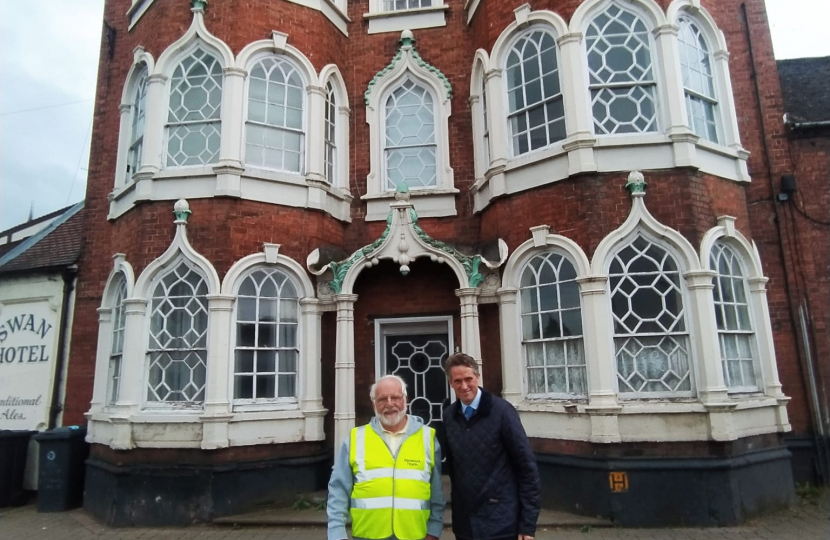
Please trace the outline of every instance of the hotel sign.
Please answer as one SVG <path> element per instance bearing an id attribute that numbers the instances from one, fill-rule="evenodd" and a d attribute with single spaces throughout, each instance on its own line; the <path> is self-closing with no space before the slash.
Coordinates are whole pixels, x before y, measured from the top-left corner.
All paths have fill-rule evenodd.
<path id="1" fill-rule="evenodd" d="M 45 301 L 0 305 L 0 429 L 42 429 L 46 427 L 54 373 L 57 338 L 57 312 Z"/>

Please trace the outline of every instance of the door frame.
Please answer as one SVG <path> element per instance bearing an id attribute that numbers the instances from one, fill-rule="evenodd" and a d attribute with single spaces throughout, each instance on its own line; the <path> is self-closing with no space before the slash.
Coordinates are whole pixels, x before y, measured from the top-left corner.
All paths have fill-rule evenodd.
<path id="1" fill-rule="evenodd" d="M 408 335 L 430 333 L 441 333 L 446 331 L 448 336 L 448 355 L 453 354 L 455 348 L 453 330 L 453 315 L 447 316 L 415 317 L 388 318 L 375 319 L 374 323 L 375 329 L 375 367 L 376 379 L 385 374 L 385 365 L 382 360 L 385 353 L 385 337 L 389 335 Z M 450 388 L 451 398 L 453 393 Z"/>

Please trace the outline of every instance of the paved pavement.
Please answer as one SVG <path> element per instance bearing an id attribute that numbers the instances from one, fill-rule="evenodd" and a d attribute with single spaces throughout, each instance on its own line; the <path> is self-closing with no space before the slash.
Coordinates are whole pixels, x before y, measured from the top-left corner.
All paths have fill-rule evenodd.
<path id="1" fill-rule="evenodd" d="M 325 529 L 321 527 L 197 525 L 184 528 L 107 528 L 81 509 L 58 513 L 37 513 L 34 504 L 18 508 L 0 509 L 0 540 L 277 540 L 325 540 Z M 584 528 L 576 527 L 543 528 L 536 533 L 539 540 L 830 540 L 830 494 L 826 491 L 816 500 L 801 504 L 793 508 L 758 518 L 738 527 L 714 529 L 685 528 L 663 529 L 623 529 L 611 527 Z M 441 540 L 455 540 L 448 529 Z"/>

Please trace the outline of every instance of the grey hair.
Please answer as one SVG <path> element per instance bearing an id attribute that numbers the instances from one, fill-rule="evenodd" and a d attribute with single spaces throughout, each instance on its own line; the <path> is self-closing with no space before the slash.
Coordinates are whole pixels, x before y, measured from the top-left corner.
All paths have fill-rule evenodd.
<path id="1" fill-rule="evenodd" d="M 376 396 L 376 388 L 379 383 L 385 380 L 395 380 L 399 382 L 402 389 L 402 393 L 405 399 L 407 396 L 407 385 L 405 381 L 399 376 L 390 374 L 380 377 L 375 383 L 371 385 L 370 390 L 370 400 L 374 401 Z"/>

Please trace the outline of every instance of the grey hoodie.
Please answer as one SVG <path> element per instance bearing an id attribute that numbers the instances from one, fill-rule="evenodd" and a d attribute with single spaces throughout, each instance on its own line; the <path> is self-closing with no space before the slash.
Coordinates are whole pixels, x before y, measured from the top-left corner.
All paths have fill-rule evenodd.
<path id="1" fill-rule="evenodd" d="M 353 486 L 353 475 L 349 461 L 350 447 L 350 438 L 347 438 L 336 456 L 328 489 L 327 511 L 328 519 L 328 540 L 340 540 L 347 539 L 346 522 L 349 515 L 350 497 Z M 435 462 L 430 480 L 431 487 L 430 514 L 427 525 L 427 534 L 440 538 L 443 528 L 443 515 L 445 504 L 442 487 L 441 474 L 441 450 L 436 437 L 435 444 Z M 407 439 L 424 425 L 422 419 L 415 416 L 409 415 L 409 420 L 405 434 Z M 382 438 L 383 430 L 377 418 L 372 418 L 369 426 Z"/>

